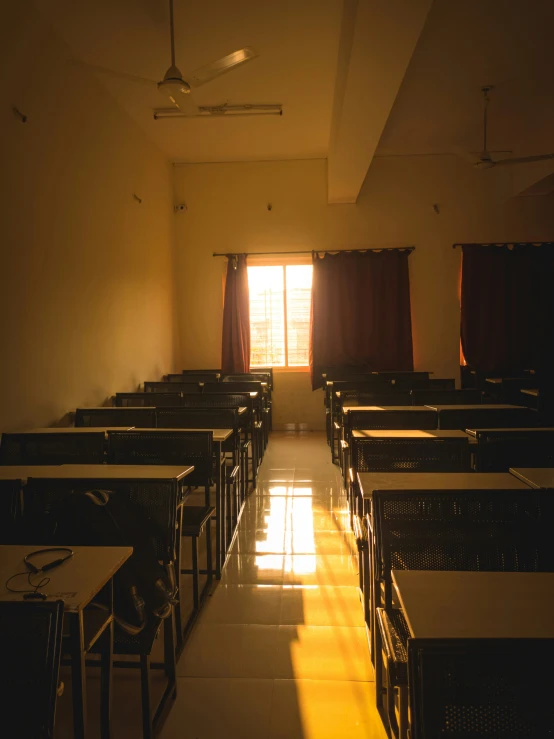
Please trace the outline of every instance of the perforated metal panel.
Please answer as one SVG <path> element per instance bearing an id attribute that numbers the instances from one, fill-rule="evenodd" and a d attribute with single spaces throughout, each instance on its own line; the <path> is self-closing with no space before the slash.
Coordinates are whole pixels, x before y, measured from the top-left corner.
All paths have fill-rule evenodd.
<path id="1" fill-rule="evenodd" d="M 554 561 L 550 522 L 552 518 L 552 503 L 549 496 L 542 491 L 521 490 L 507 491 L 490 490 L 474 491 L 451 491 L 377 492 L 373 494 L 377 568 L 389 589 L 392 569 L 494 571 L 554 571 Z"/>
<path id="2" fill-rule="evenodd" d="M 550 671 L 554 654 L 554 640 L 487 640 L 483 639 L 428 643 L 412 642 L 409 647 L 410 703 L 412 718 L 412 734 L 415 739 L 426 739 L 437 737 L 488 739 L 536 739 L 554 736 L 554 704 L 552 700 Z"/>
<path id="3" fill-rule="evenodd" d="M 50 433 L 2 434 L 2 439 L 0 447 L 0 465 L 46 465 L 73 464 L 102 464 L 105 460 L 105 438 L 103 432 L 93 433 L 73 433 L 69 431 L 65 433 Z"/>
<path id="4" fill-rule="evenodd" d="M 162 431 L 154 433 L 140 432 L 110 432 L 108 436 L 108 458 L 110 463 L 115 464 L 159 465 L 171 465 L 194 466 L 194 471 L 187 476 L 187 485 L 209 486 L 212 478 L 213 465 L 212 434 L 208 432 L 197 432 L 175 433 Z"/>
<path id="5" fill-rule="evenodd" d="M 511 409 L 501 408 L 488 408 L 448 409 L 442 408 L 439 413 L 439 429 L 492 428 L 531 427 L 540 425 L 540 418 L 537 413 L 527 408 L 515 408 Z"/>
<path id="6" fill-rule="evenodd" d="M 428 410 L 396 410 L 391 408 L 381 411 L 364 411 L 350 410 L 346 415 L 346 422 L 350 430 L 361 429 L 411 429 L 428 430 L 437 428 L 437 412 L 430 409 Z"/>
<path id="7" fill-rule="evenodd" d="M 154 408 L 112 408 L 108 409 L 102 408 L 77 409 L 75 419 L 75 427 L 116 427 L 121 426 L 143 428 L 155 428 L 156 420 Z"/>
<path id="8" fill-rule="evenodd" d="M 53 479 L 43 480 L 30 478 L 23 494 L 24 508 L 24 517 L 26 528 L 34 535 L 49 521 L 62 501 L 74 492 L 85 492 L 89 490 L 99 489 L 111 491 L 121 495 L 126 495 L 133 504 L 138 505 L 152 523 L 151 534 L 153 538 L 158 556 L 162 562 L 169 563 L 175 560 L 177 543 L 176 530 L 178 493 L 176 481 L 161 482 L 152 480 L 90 479 L 83 480 Z M 94 545 L 94 542 L 81 542 L 76 540 L 69 542 L 52 542 L 56 544 L 87 544 Z M 52 526 L 48 523 L 47 529 L 51 530 Z M 50 542 L 40 540 L 45 544 Z"/>
<path id="9" fill-rule="evenodd" d="M 500 434 L 492 432 L 480 433 L 478 437 L 476 464 L 478 471 L 487 472 L 497 472 L 508 471 L 510 467 L 554 467 L 554 433 L 545 432 L 541 432 Z"/>
<path id="10" fill-rule="evenodd" d="M 227 394 L 231 393 L 254 392 L 263 393 L 261 382 L 247 381 L 232 382 L 230 381 L 225 381 L 222 383 L 212 383 L 204 385 L 204 394 L 214 393 L 217 394 Z"/>
<path id="11" fill-rule="evenodd" d="M 341 406 L 349 402 L 356 401 L 359 405 L 374 406 L 393 406 L 397 405 L 406 406 L 412 404 L 412 399 L 410 391 L 392 390 L 388 392 L 372 392 L 353 390 L 348 390 L 340 393 Z"/>
<path id="12" fill-rule="evenodd" d="M 359 472 L 380 472 L 385 471 L 394 472 L 411 471 L 434 472 L 461 472 L 470 470 L 470 453 L 467 439 L 394 439 L 390 440 L 358 439 L 351 439 L 353 469 Z"/>
<path id="13" fill-rule="evenodd" d="M 17 535 L 16 528 L 19 522 L 21 514 L 21 499 L 20 495 L 21 487 L 21 480 L 0 480 L 0 544 L 4 544 L 15 543 Z"/>
<path id="14" fill-rule="evenodd" d="M 169 382 L 147 381 L 144 384 L 144 389 L 145 393 L 153 392 L 164 393 L 174 393 L 197 394 L 202 394 L 202 386 L 196 381 L 190 380 L 188 377 L 181 382 Z"/>
<path id="15" fill-rule="evenodd" d="M 460 405 L 464 404 L 475 405 L 482 403 L 482 396 L 480 391 L 476 389 L 426 389 L 424 390 L 412 390 L 412 399 L 414 405 L 440 404 L 441 405 Z"/>
<path id="16" fill-rule="evenodd" d="M 158 407 L 161 406 L 178 406 L 181 402 L 181 394 L 177 392 L 176 393 L 164 392 L 153 392 L 135 393 L 116 393 L 115 402 L 115 407 L 125 407 L 129 406 L 133 407 L 148 406 Z"/>
<path id="17" fill-rule="evenodd" d="M 6 727 L 4 735 L 25 738 L 49 739 L 53 735 L 62 638 L 63 614 L 63 601 L 46 603 L 10 602 L 0 602 L 0 630 L 2 634 L 2 668 L 0 672 L 0 707 Z M 9 730 L 10 722 L 13 728 Z"/>

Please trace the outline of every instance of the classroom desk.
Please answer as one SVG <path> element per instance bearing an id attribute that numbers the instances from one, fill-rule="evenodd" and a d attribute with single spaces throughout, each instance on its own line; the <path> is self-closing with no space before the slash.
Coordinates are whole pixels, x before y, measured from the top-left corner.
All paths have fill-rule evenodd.
<path id="1" fill-rule="evenodd" d="M 396 491 L 400 492 L 414 490 L 477 490 L 490 489 L 507 490 L 528 489 L 532 486 L 508 473 L 485 473 L 471 472 L 455 473 L 396 472 L 392 473 L 357 473 L 360 492 L 364 503 L 364 513 L 370 513 L 369 505 L 375 491 Z"/>
<path id="2" fill-rule="evenodd" d="M 521 392 L 528 395 L 535 397 L 539 397 L 539 390 L 535 388 L 523 388 L 519 391 Z"/>
<path id="3" fill-rule="evenodd" d="M 18 468 L 26 470 L 25 478 L 44 479 L 72 479 L 79 480 L 90 479 L 107 481 L 111 479 L 118 480 L 149 480 L 182 482 L 193 470 L 194 466 L 162 465 L 78 465 L 66 464 L 57 466 L 39 467 L 28 466 Z M 12 466 L 12 470 L 18 469 Z"/>
<path id="4" fill-rule="evenodd" d="M 106 434 L 110 431 L 122 431 L 131 430 L 135 427 L 132 426 L 128 427 L 58 427 L 36 428 L 16 433 L 21 434 L 71 434 L 104 433 Z"/>
<path id="5" fill-rule="evenodd" d="M 535 412 L 525 407 L 507 404 L 454 405 L 436 404 L 428 404 L 427 407 L 438 412 L 438 428 L 442 429 L 493 426 L 500 425 L 505 418 L 511 427 L 523 426 L 528 420 L 538 426 L 538 418 Z"/>
<path id="6" fill-rule="evenodd" d="M 418 413 L 424 412 L 428 414 L 429 406 L 414 406 L 412 405 L 408 406 L 404 405 L 392 406 L 361 406 L 355 401 L 350 401 L 347 403 L 343 404 L 342 411 L 344 415 L 351 410 L 356 411 L 372 411 L 376 412 L 381 411 L 408 411 Z"/>
<path id="7" fill-rule="evenodd" d="M 128 429 L 138 433 L 176 433 L 211 432 L 213 435 L 213 440 L 214 444 L 220 445 L 230 437 L 233 433 L 233 429 L 191 428 L 160 428 L 138 428 Z M 116 433 L 123 431 L 121 428 L 114 428 L 109 431 Z"/>
<path id="8" fill-rule="evenodd" d="M 554 489 L 554 468 L 510 468 L 510 473 L 517 478 L 535 489 Z"/>
<path id="9" fill-rule="evenodd" d="M 191 432 L 212 433 L 214 457 L 218 460 L 216 480 L 216 520 L 216 578 L 221 578 L 221 570 L 226 557 L 224 537 L 226 515 L 224 501 L 224 490 L 225 482 L 222 478 L 221 469 L 221 464 L 223 453 L 222 444 L 233 435 L 233 429 L 212 429 L 204 428 L 200 429 L 178 428 L 141 428 L 131 430 L 138 434 L 147 433 L 151 434 L 162 433 L 169 433 L 175 435 L 182 433 L 186 434 Z M 110 433 L 118 433 L 122 429 L 113 429 Z M 209 493 L 205 504 L 209 506 Z"/>
<path id="10" fill-rule="evenodd" d="M 424 639 L 549 638 L 554 638 L 554 573 L 429 571 L 392 570 L 392 579 L 412 638 Z"/>
<path id="11" fill-rule="evenodd" d="M 110 406 L 101 406 L 99 407 L 91 407 L 79 408 L 79 410 L 85 411 L 106 412 L 104 413 L 112 412 L 116 409 L 119 411 L 137 411 L 152 410 L 156 410 L 156 406 L 126 406 L 122 407 Z M 100 427 L 90 427 L 93 428 L 102 428 Z M 120 426 L 115 428 L 121 428 Z"/>
<path id="12" fill-rule="evenodd" d="M 127 428 L 139 426 L 145 422 L 149 425 L 156 422 L 155 420 L 156 406 L 127 406 L 123 407 L 111 406 L 103 406 L 99 407 L 77 408 L 75 412 L 75 422 L 78 427 L 103 428 L 111 424 L 99 422 L 96 426 L 96 421 L 102 421 L 104 415 L 108 420 L 111 414 L 112 419 L 116 419 L 116 423 L 121 419 L 123 421 L 120 428 Z M 85 423 L 79 422 L 86 414 L 91 414 L 90 423 Z M 112 426 L 115 420 L 111 420 Z"/>
<path id="13" fill-rule="evenodd" d="M 470 440 L 467 432 L 459 430 L 417 430 L 403 429 L 395 430 L 377 429 L 373 430 L 352 430 L 352 438 L 393 439 L 410 439 L 419 438 L 423 439 L 430 438 L 464 438 Z"/>
<path id="14" fill-rule="evenodd" d="M 535 433 L 554 432 L 554 427 L 522 427 L 518 428 L 469 428 L 464 430 L 470 436 L 478 438 L 480 434 L 485 433 L 505 434 L 508 435 L 512 433 Z"/>
<path id="15" fill-rule="evenodd" d="M 132 547 L 100 547 L 72 546 L 73 556 L 57 568 L 48 571 L 47 575 L 50 581 L 38 591 L 45 593 L 51 599 L 62 599 L 64 603 L 64 612 L 69 628 L 69 649 L 71 661 L 74 737 L 82 739 L 86 736 L 87 714 L 85 656 L 90 649 L 105 633 L 107 642 L 102 652 L 102 666 L 106 680 L 105 691 L 101 703 L 101 735 L 106 739 L 110 734 L 111 678 L 113 651 L 113 593 L 111 581 L 113 576 L 132 553 Z M 0 600 L 18 601 L 24 599 L 22 594 L 10 592 L 6 587 L 6 582 L 10 576 L 19 572 L 27 572 L 23 559 L 26 554 L 45 547 L 38 545 L 10 545 L 0 547 Z M 94 608 L 86 610 L 87 605 L 107 586 L 104 600 L 107 610 Z M 28 589 L 27 577 L 20 577 L 9 582 L 12 588 Z M 43 554 L 42 562 L 49 562 L 61 555 L 54 553 Z M 42 573 L 32 579 L 38 583 L 43 577 Z M 32 562 L 36 564 L 42 561 L 38 555 Z M 32 710 L 32 695 L 30 697 L 30 710 Z"/>

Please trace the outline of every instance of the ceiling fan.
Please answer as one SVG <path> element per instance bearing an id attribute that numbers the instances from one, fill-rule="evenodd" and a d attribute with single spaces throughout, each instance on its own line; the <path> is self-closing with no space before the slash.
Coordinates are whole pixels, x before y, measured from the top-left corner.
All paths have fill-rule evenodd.
<path id="1" fill-rule="evenodd" d="M 489 169 L 500 166 L 504 166 L 528 163 L 546 160 L 554 158 L 554 153 L 534 155 L 525 157 L 520 157 L 501 159 L 493 159 L 492 154 L 509 154 L 513 152 L 505 150 L 489 151 L 487 141 L 488 117 L 488 107 L 490 100 L 489 94 L 493 88 L 489 85 L 481 88 L 484 100 L 483 121 L 483 148 L 481 152 L 470 152 L 469 154 L 458 149 L 450 152 L 434 152 L 418 154 L 378 154 L 375 156 L 384 158 L 393 157 L 443 156 L 455 154 L 464 156 L 464 158 L 469 158 L 474 167 L 478 169 Z M 478 157 L 477 161 L 475 158 L 476 154 Z"/>
<path id="2" fill-rule="evenodd" d="M 192 117 L 199 115 L 199 109 L 191 96 L 191 88 L 203 85 L 247 62 L 257 57 L 257 52 L 251 47 L 244 47 L 195 70 L 184 76 L 176 65 L 175 60 L 175 48 L 173 0 L 169 0 L 170 28 L 171 54 L 171 63 L 162 80 L 158 82 L 154 80 L 134 75 L 119 72 L 96 65 L 86 65 L 99 72 L 151 85 L 156 85 L 159 91 L 169 103 L 183 115 Z"/>
<path id="3" fill-rule="evenodd" d="M 490 101 L 489 92 L 493 89 L 490 85 L 481 88 L 484 98 L 483 125 L 483 150 L 480 152 L 478 160 L 474 162 L 474 166 L 479 169 L 488 169 L 499 166 L 504 166 L 520 164 L 546 160 L 554 158 L 554 153 L 534 155 L 525 157 L 515 157 L 498 160 L 493 159 L 487 147 L 488 106 Z M 492 152 L 496 154 L 501 152 Z"/>

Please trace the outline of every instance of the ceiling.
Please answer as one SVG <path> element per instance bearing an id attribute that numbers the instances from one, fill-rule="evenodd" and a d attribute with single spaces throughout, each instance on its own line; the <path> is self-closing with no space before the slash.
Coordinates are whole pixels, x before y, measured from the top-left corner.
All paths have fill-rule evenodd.
<path id="1" fill-rule="evenodd" d="M 480 89 L 483 85 L 494 84 L 489 109 L 489 145 L 491 149 L 512 150 L 516 156 L 554 152 L 554 65 L 552 57 L 552 34 L 554 27 L 554 3 L 546 0 L 464 0 L 460 3 L 450 0 L 435 0 L 382 135 L 377 154 L 450 152 L 460 148 L 464 151 L 480 151 L 482 147 L 482 99 Z"/>
<path id="2" fill-rule="evenodd" d="M 284 116 L 153 120 L 153 109 L 166 106 L 156 87 L 106 74 L 92 72 L 167 156 L 174 162 L 195 162 L 322 158 L 329 159 L 329 202 L 355 202 L 373 156 L 448 155 L 462 151 L 480 151 L 482 142 L 482 112 L 481 85 L 494 84 L 489 112 L 489 149 L 511 150 L 517 156 L 554 151 L 554 70 L 550 40 L 554 25 L 554 2 L 544 0 L 323 0 L 175 0 L 176 62 L 183 74 L 246 45 L 255 47 L 260 57 L 194 91 L 198 105 L 282 103 Z M 168 0 L 39 0 L 37 4 L 68 44 L 76 61 L 159 81 L 170 64 Z"/>
<path id="3" fill-rule="evenodd" d="M 244 46 L 254 46 L 260 57 L 193 91 L 197 105 L 257 103 L 283 103 L 283 116 L 194 119 L 177 118 L 154 121 L 152 110 L 168 106 L 155 87 L 105 74 L 94 74 L 153 140 L 173 161 L 194 162 L 309 158 L 327 157 L 342 8 L 342 0 L 174 0 L 176 62 L 186 78 L 186 73 Z M 48 3 L 47 16 L 71 48 L 77 60 L 158 81 L 170 65 L 169 17 L 167 0 L 58 0 Z"/>

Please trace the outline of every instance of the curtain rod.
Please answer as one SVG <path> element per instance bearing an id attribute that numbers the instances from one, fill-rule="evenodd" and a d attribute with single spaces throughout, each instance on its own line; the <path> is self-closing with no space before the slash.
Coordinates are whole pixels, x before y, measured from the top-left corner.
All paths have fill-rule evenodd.
<path id="1" fill-rule="evenodd" d="M 411 252 L 415 250 L 415 246 L 410 246 L 406 247 L 377 247 L 361 249 L 345 249 L 323 250 L 286 251 L 276 252 L 260 252 L 238 253 L 213 253 L 212 257 L 227 257 L 242 254 L 246 256 L 272 256 L 279 255 L 302 254 L 327 254 L 345 252 L 388 251 L 399 250 Z"/>
<path id="2" fill-rule="evenodd" d="M 488 243 L 472 243 L 464 244 L 458 243 L 452 244 L 452 248 L 455 249 L 459 247 L 463 247 L 464 245 L 471 246 L 494 246 L 498 247 L 511 246 L 548 246 L 553 245 L 554 247 L 554 242 L 492 242 Z"/>

